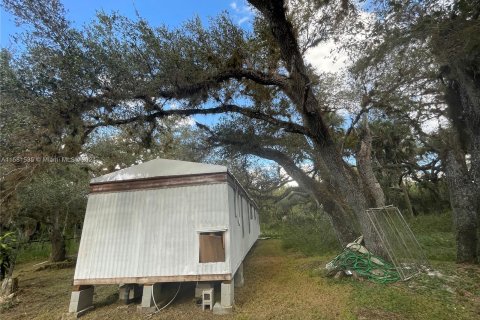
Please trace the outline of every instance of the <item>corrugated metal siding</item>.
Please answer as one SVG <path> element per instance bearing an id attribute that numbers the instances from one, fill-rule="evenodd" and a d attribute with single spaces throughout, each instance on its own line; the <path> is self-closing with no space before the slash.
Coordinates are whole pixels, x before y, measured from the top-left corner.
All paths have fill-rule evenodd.
<path id="1" fill-rule="evenodd" d="M 236 272 L 236 271 L 248 252 L 260 235 L 260 229 L 258 212 L 252 216 L 252 219 L 250 219 L 248 207 L 251 203 L 236 190 L 229 186 L 228 190 L 230 217 L 230 230 L 231 244 L 230 249 L 232 260 L 231 259 L 232 273 Z M 249 222 L 250 224 L 250 231 L 249 228 Z"/>
<path id="2" fill-rule="evenodd" d="M 229 208 L 228 204 L 229 188 L 227 184 L 206 185 L 112 193 L 91 194 L 88 201 L 82 236 L 74 279 L 83 279 L 162 276 L 216 274 L 231 273 L 230 255 L 238 252 L 226 250 L 226 263 L 199 263 L 199 241 L 198 232 L 204 230 L 229 229 Z M 226 248 L 231 247 L 230 229 L 226 234 Z"/>

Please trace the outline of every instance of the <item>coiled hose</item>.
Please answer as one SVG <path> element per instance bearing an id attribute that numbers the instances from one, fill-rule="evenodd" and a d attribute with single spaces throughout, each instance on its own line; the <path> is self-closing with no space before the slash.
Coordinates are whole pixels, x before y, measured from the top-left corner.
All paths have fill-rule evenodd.
<path id="1" fill-rule="evenodd" d="M 345 270 L 355 271 L 360 276 L 377 283 L 392 283 L 400 280 L 400 276 L 395 267 L 390 263 L 377 256 L 370 253 L 363 253 L 350 250 L 347 247 L 343 252 L 329 263 L 334 266 L 334 270 L 340 270 L 347 271 Z"/>

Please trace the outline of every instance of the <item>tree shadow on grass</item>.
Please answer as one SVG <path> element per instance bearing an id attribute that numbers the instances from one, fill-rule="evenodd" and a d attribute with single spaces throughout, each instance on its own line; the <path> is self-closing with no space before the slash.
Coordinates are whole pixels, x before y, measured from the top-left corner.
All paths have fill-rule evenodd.
<path id="1" fill-rule="evenodd" d="M 113 293 L 105 297 L 103 297 L 94 303 L 94 305 L 97 309 L 98 308 L 110 305 L 115 303 L 118 302 L 119 298 L 119 294 L 117 293 Z"/>
<path id="2" fill-rule="evenodd" d="M 100 286 L 95 286 L 94 303 L 95 307 L 97 308 L 110 305 L 115 303 L 119 301 L 119 292 L 118 285 L 104 285 Z"/>

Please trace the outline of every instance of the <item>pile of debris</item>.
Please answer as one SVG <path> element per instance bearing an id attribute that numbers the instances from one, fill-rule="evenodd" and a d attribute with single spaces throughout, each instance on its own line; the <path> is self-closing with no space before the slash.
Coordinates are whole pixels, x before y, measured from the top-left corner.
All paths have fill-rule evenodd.
<path id="1" fill-rule="evenodd" d="M 362 236 L 353 242 L 348 244 L 342 253 L 336 257 L 326 265 L 327 275 L 339 278 L 346 276 L 351 276 L 357 280 L 367 279 L 377 283 L 390 283 L 395 282 L 401 279 L 399 274 L 394 265 L 371 253 L 362 245 L 363 238 Z"/>
<path id="2" fill-rule="evenodd" d="M 421 247 L 400 211 L 398 208 L 390 205 L 378 208 L 371 208 L 365 211 L 365 213 L 369 219 L 375 232 L 379 239 L 379 243 L 386 253 L 390 262 L 388 262 L 379 257 L 372 254 L 362 245 L 363 237 L 358 238 L 356 241 L 347 245 L 343 252 L 325 266 L 329 274 L 338 277 L 349 275 L 359 278 L 366 278 L 372 281 L 380 283 L 389 283 L 401 280 L 405 281 L 422 272 L 431 269 L 430 265 Z"/>

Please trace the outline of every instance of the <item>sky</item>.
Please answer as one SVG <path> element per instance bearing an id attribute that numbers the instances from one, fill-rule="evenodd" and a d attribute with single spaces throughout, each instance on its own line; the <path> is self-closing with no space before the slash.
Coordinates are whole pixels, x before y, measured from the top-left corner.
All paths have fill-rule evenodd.
<path id="1" fill-rule="evenodd" d="M 208 18 L 213 18 L 225 11 L 229 13 L 235 23 L 246 29 L 250 29 L 254 14 L 254 9 L 249 6 L 246 0 L 209 0 L 205 1 L 191 0 L 168 1 L 164 0 L 61 0 L 67 12 L 67 18 L 79 29 L 93 20 L 97 11 L 103 11 L 107 13 L 117 11 L 121 14 L 135 20 L 138 14 L 153 26 L 165 25 L 172 28 L 179 27 L 185 22 L 198 15 L 204 23 L 208 23 Z M 345 65 L 347 57 L 338 52 L 331 54 L 336 47 L 332 40 L 307 51 L 306 60 L 313 65 L 316 70 L 322 72 L 339 72 Z M 0 5 L 0 47 L 14 49 L 19 47 L 13 43 L 11 36 L 21 31 L 25 26 L 16 26 L 13 15 L 6 11 Z M 185 119 L 185 124 L 194 125 L 195 121 L 209 125 L 214 124 L 218 119 L 219 115 L 208 115 L 204 116 L 196 116 Z M 337 59 L 333 59 L 334 54 Z"/>
<path id="2" fill-rule="evenodd" d="M 235 23 L 246 29 L 250 29 L 254 14 L 254 10 L 249 6 L 246 0 L 179 0 L 175 1 L 159 0 L 61 0 L 67 11 L 67 18 L 74 23 L 75 27 L 79 28 L 95 19 L 96 11 L 104 11 L 108 13 L 114 11 L 133 19 L 137 18 L 136 12 L 153 26 L 167 25 L 169 27 L 180 27 L 184 22 L 198 15 L 204 23 L 208 23 L 209 18 L 213 18 L 225 11 L 229 13 Z M 335 51 L 338 45 L 331 41 L 326 41 L 307 51 L 305 57 L 308 62 L 319 72 L 325 72 L 340 73 L 349 63 L 347 53 Z M 10 36 L 22 30 L 22 26 L 15 26 L 14 17 L 0 6 L 0 47 L 5 48 L 15 49 Z M 433 119 L 425 126 L 428 132 L 434 130 L 438 127 L 438 119 Z M 365 11 L 363 20 L 367 22 L 371 19 Z M 362 37 L 361 34 L 354 37 Z M 203 119 L 199 115 L 198 119 Z"/>
<path id="3" fill-rule="evenodd" d="M 253 12 L 247 5 L 245 0 L 224 1 L 220 0 L 210 0 L 206 1 L 190 0 L 169 1 L 164 0 L 62 0 L 61 1 L 67 10 L 67 16 L 70 21 L 74 22 L 75 26 L 80 27 L 94 19 L 96 11 L 102 10 L 107 12 L 117 11 L 126 16 L 132 18 L 136 18 L 135 8 L 139 12 L 140 16 L 150 22 L 153 26 L 166 25 L 170 27 L 177 27 L 187 20 L 197 15 L 204 21 L 207 21 L 209 17 L 214 17 L 224 11 L 229 12 L 232 17 L 239 25 L 246 26 L 251 20 L 253 16 Z M 1 28 L 0 45 L 8 48 L 11 44 L 10 36 L 22 29 L 16 27 L 13 16 L 0 7 Z"/>
<path id="4" fill-rule="evenodd" d="M 198 15 L 204 23 L 208 23 L 209 18 L 213 18 L 225 11 L 229 13 L 234 22 L 243 28 L 250 30 L 254 15 L 254 9 L 248 5 L 246 0 L 210 0 L 206 1 L 190 0 L 171 1 L 161 0 L 61 0 L 67 12 L 67 18 L 79 29 L 93 20 L 97 11 L 103 11 L 107 13 L 115 11 L 132 19 L 137 19 L 137 13 L 153 26 L 165 25 L 172 28 L 179 27 L 185 22 Z M 334 43 L 330 41 L 307 51 L 306 60 L 313 65 L 318 71 L 329 72 L 336 72 L 345 66 L 346 57 L 336 54 L 338 61 L 334 61 L 331 52 L 335 47 Z M 11 36 L 23 30 L 26 26 L 16 26 L 13 15 L 6 11 L 0 6 L 1 29 L 0 44 L 1 48 L 10 48 L 13 52 L 22 47 L 13 43 Z M 220 117 L 215 115 L 189 117 L 187 122 L 193 125 L 195 121 L 211 125 Z"/>

